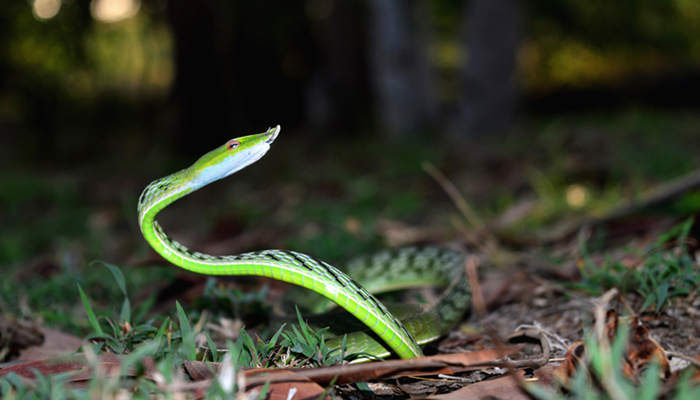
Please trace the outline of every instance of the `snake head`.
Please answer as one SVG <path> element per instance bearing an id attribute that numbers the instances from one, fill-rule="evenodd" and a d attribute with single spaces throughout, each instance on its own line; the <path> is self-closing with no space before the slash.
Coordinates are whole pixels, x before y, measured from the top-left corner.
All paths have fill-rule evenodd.
<path id="1" fill-rule="evenodd" d="M 271 144 L 277 137 L 281 129 L 279 125 L 275 127 L 270 128 L 265 132 L 241 137 L 229 140 L 223 145 L 207 153 L 198 159 L 189 169 L 196 189 L 215 181 L 226 177 L 242 169 L 259 160 L 269 149 Z"/>

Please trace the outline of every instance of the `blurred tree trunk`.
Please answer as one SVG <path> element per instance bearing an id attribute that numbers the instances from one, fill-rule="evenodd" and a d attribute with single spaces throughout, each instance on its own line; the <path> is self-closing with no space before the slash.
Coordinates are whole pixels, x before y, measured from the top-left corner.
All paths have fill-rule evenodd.
<path id="1" fill-rule="evenodd" d="M 305 110 L 307 122 L 311 127 L 320 132 L 327 132 L 330 128 L 335 132 L 352 133 L 372 110 L 372 105 L 367 99 L 371 98 L 366 47 L 367 43 L 366 8 L 361 2 L 318 0 L 307 1 L 306 14 L 309 19 L 318 59 L 314 60 L 313 67 L 305 95 Z"/>
<path id="2" fill-rule="evenodd" d="M 427 25 L 425 3 L 417 0 L 369 0 L 371 18 L 370 54 L 372 76 L 381 122 L 387 133 L 394 136 L 428 127 L 434 123 L 437 109 L 436 99 L 433 91 L 435 86 L 427 52 Z"/>
<path id="3" fill-rule="evenodd" d="M 461 137 L 470 136 L 474 137 L 509 130 L 514 117 L 516 94 L 515 74 L 520 25 L 520 9 L 518 0 L 470 0 L 465 10 L 464 19 L 465 32 L 463 39 L 463 47 L 468 53 L 467 61 L 462 72 L 461 95 L 457 107 L 457 113 L 450 125 L 452 133 Z"/>

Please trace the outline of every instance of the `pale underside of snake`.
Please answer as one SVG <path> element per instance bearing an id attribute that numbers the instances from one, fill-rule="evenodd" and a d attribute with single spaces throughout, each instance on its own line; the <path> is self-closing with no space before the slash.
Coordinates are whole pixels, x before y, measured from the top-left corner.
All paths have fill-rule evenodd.
<path id="1" fill-rule="evenodd" d="M 264 132 L 234 139 L 204 155 L 189 167 L 154 181 L 146 187 L 139 198 L 138 209 L 139 226 L 144 237 L 154 250 L 171 263 L 187 270 L 206 275 L 255 275 L 283 281 L 309 289 L 324 296 L 353 315 L 365 325 L 366 329 L 347 333 L 346 353 L 362 353 L 381 358 L 394 354 L 404 358 L 422 356 L 420 345 L 435 340 L 461 319 L 469 304 L 470 290 L 464 271 L 464 255 L 460 252 L 434 247 L 392 249 L 354 260 L 347 265 L 344 272 L 313 256 L 289 250 L 264 250 L 225 256 L 214 256 L 191 250 L 166 235 L 156 220 L 157 214 L 173 202 L 215 181 L 226 177 L 254 163 L 264 156 L 280 132 L 279 125 Z M 372 294 L 381 292 L 425 285 L 438 285 L 446 287 L 438 301 L 420 313 L 412 312 L 400 320 Z M 331 320 L 326 325 L 336 325 Z"/>

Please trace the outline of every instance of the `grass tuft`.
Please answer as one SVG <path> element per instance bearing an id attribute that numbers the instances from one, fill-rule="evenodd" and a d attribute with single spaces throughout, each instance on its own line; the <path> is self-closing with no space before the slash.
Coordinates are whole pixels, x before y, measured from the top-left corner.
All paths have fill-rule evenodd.
<path id="1" fill-rule="evenodd" d="M 585 243 L 581 243 L 582 260 L 580 266 L 582 278 L 579 282 L 567 285 L 597 295 L 613 287 L 617 287 L 624 293 L 634 291 L 645 299 L 641 310 L 645 310 L 653 305 L 658 313 L 672 298 L 688 295 L 697 288 L 697 284 L 700 280 L 700 270 L 687 249 L 687 238 L 693 223 L 693 219 L 689 219 L 664 233 L 647 249 L 640 256 L 642 261 L 639 266 L 631 268 L 617 261 L 607 259 L 600 267 L 594 263 L 589 256 Z"/>

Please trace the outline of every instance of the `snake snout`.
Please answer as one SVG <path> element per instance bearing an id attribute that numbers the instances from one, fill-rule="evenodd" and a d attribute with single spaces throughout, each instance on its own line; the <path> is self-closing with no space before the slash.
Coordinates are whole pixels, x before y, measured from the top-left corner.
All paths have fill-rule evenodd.
<path id="1" fill-rule="evenodd" d="M 281 130 L 280 124 L 276 126 L 276 127 L 268 129 L 267 133 L 270 137 L 264 142 L 270 144 L 276 139 L 276 138 Z"/>

